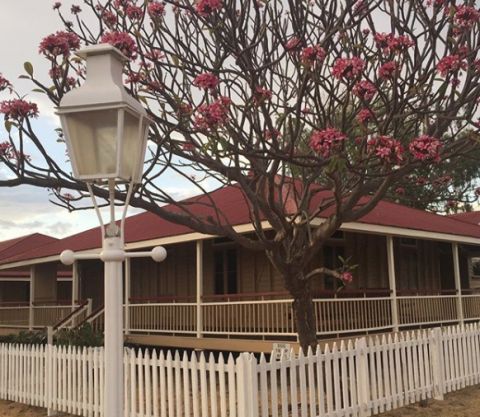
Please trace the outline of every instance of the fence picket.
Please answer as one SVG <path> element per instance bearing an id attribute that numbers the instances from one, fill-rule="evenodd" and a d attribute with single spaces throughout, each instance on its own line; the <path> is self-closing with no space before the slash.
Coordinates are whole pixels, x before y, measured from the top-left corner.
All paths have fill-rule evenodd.
<path id="1" fill-rule="evenodd" d="M 231 353 L 227 361 L 220 355 L 216 360 L 212 353 L 206 358 L 204 353 L 188 355 L 171 352 L 125 349 L 125 395 L 126 417 L 362 417 L 396 408 L 421 399 L 441 398 L 444 393 L 480 382 L 480 329 L 477 323 L 467 325 L 369 338 L 367 343 L 365 338 L 326 345 L 323 351 L 318 347 L 315 353 L 310 349 L 305 353 L 272 355 L 268 361 L 263 353 L 257 360 L 253 354 L 241 354 L 236 361 Z M 0 344 L 0 398 L 12 400 L 88 417 L 101 416 L 104 402 L 104 352 L 102 348 L 86 348 Z"/>

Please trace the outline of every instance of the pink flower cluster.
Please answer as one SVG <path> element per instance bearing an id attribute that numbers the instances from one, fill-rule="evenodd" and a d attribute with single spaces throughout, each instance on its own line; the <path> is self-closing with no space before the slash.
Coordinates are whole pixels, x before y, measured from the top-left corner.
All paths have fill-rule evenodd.
<path id="1" fill-rule="evenodd" d="M 118 49 L 126 56 L 131 59 L 135 59 L 136 57 L 137 47 L 132 37 L 126 32 L 122 32 L 112 31 L 104 34 L 101 39 L 101 43 L 108 43 L 112 45 Z"/>
<path id="2" fill-rule="evenodd" d="M 264 135 L 265 139 L 268 140 L 276 139 L 282 136 L 280 131 L 279 130 L 274 128 L 275 129 L 269 130 L 270 129 L 265 130 Z"/>
<path id="3" fill-rule="evenodd" d="M 309 68 L 314 66 L 316 64 L 322 64 L 326 57 L 326 52 L 319 44 L 314 46 L 309 46 L 303 49 L 300 56 L 301 61 L 304 66 Z"/>
<path id="4" fill-rule="evenodd" d="M 218 11 L 222 8 L 223 5 L 222 0 L 198 0 L 195 5 L 195 9 L 198 14 L 203 17 L 207 17 L 213 13 L 213 12 Z"/>
<path id="5" fill-rule="evenodd" d="M 219 79 L 212 73 L 209 72 L 198 75 L 194 80 L 193 83 L 194 86 L 201 88 L 205 90 L 211 90 L 215 89 L 218 85 L 219 83 Z"/>
<path id="6" fill-rule="evenodd" d="M 55 58 L 58 56 L 68 56 L 70 52 L 79 48 L 80 46 L 80 41 L 79 37 L 75 34 L 70 32 L 61 31 L 57 31 L 55 34 L 51 34 L 43 38 L 39 46 L 39 52 L 50 58 Z"/>
<path id="7" fill-rule="evenodd" d="M 0 143 L 0 157 L 2 157 L 8 160 L 15 160 L 19 162 L 23 160 L 29 161 L 31 160 L 30 156 L 22 153 L 18 151 L 7 141 Z"/>
<path id="8" fill-rule="evenodd" d="M 414 139 L 413 139 L 409 145 L 409 150 L 414 158 L 421 161 L 432 160 L 436 162 L 440 161 L 440 153 L 442 146 L 441 142 L 437 139 L 431 136 L 426 135 L 422 135 Z"/>
<path id="9" fill-rule="evenodd" d="M 292 52 L 300 48 L 301 44 L 301 40 L 297 37 L 293 36 L 286 42 L 285 46 L 285 50 L 288 52 Z"/>
<path id="10" fill-rule="evenodd" d="M 165 15 L 165 7 L 164 3 L 156 2 L 158 1 L 154 1 L 150 3 L 149 3 L 147 7 L 147 10 L 149 15 L 151 19 L 156 20 L 160 19 L 161 18 Z"/>
<path id="11" fill-rule="evenodd" d="M 465 5 L 457 7 L 455 12 L 454 19 L 455 24 L 459 27 L 463 29 L 469 29 L 473 27 L 476 23 L 480 21 L 480 12 L 473 7 Z"/>
<path id="12" fill-rule="evenodd" d="M 21 99 L 14 99 L 0 102 L 0 113 L 4 114 L 6 119 L 13 119 L 18 120 L 22 119 L 26 117 L 38 117 L 38 108 L 36 104 L 31 102 L 26 101 Z"/>
<path id="13" fill-rule="evenodd" d="M 458 55 L 455 54 L 446 56 L 439 61 L 437 65 L 437 70 L 443 78 L 452 73 L 455 73 L 460 70 L 466 70 L 467 66 L 466 62 Z"/>
<path id="14" fill-rule="evenodd" d="M 364 80 L 357 82 L 354 86 L 352 90 L 353 94 L 360 98 L 360 99 L 365 101 L 368 102 L 373 99 L 373 98 L 377 92 L 377 89 L 375 85 L 369 81 L 365 80 Z"/>
<path id="15" fill-rule="evenodd" d="M 6 89 L 11 87 L 11 83 L 5 78 L 4 78 L 2 74 L 0 72 L 0 91 L 2 91 Z"/>
<path id="16" fill-rule="evenodd" d="M 389 61 L 380 66 L 378 73 L 378 74 L 380 78 L 385 80 L 394 78 L 395 75 L 397 71 L 397 63 L 394 61 Z"/>
<path id="17" fill-rule="evenodd" d="M 348 272 L 343 272 L 341 275 L 341 282 L 342 280 L 344 284 L 348 284 L 352 282 L 353 281 L 353 277 L 352 273 L 347 271 Z"/>
<path id="18" fill-rule="evenodd" d="M 355 57 L 350 58 L 338 58 L 334 63 L 332 69 L 332 74 L 335 78 L 340 79 L 344 79 L 349 80 L 354 79 L 360 76 L 365 66 L 365 62 L 361 58 Z"/>
<path id="19" fill-rule="evenodd" d="M 385 163 L 397 165 L 403 161 L 403 155 L 404 151 L 403 147 L 399 141 L 388 136 L 377 136 L 372 138 L 367 141 L 367 149 L 369 153 L 373 154 L 385 162 Z"/>
<path id="20" fill-rule="evenodd" d="M 139 20 L 143 17 L 143 10 L 141 7 L 131 4 L 130 4 L 126 7 L 125 12 L 126 16 L 132 21 Z"/>
<path id="21" fill-rule="evenodd" d="M 254 100 L 256 105 L 259 105 L 266 101 L 270 100 L 272 97 L 272 91 L 267 89 L 260 86 L 257 86 L 254 93 Z"/>
<path id="22" fill-rule="evenodd" d="M 104 10 L 101 15 L 103 21 L 106 25 L 107 26 L 111 28 L 115 26 L 117 23 L 117 16 L 112 12 L 108 10 Z"/>
<path id="23" fill-rule="evenodd" d="M 311 149 L 324 158 L 330 157 L 332 153 L 339 151 L 342 147 L 344 142 L 347 138 L 345 134 L 334 128 L 326 128 L 328 129 L 314 131 L 311 135 L 309 145 Z"/>
<path id="24" fill-rule="evenodd" d="M 231 104 L 231 100 L 227 97 L 222 97 L 210 104 L 205 104 L 201 105 L 198 109 L 199 114 L 195 118 L 194 124 L 197 129 L 202 130 L 208 130 L 215 129 L 224 125 L 228 121 L 230 104 Z"/>
<path id="25" fill-rule="evenodd" d="M 397 36 L 397 37 L 390 33 L 376 33 L 374 36 L 374 40 L 377 47 L 385 54 L 398 53 L 406 51 L 409 48 L 415 45 L 414 41 L 408 36 L 404 35 Z"/>
<path id="26" fill-rule="evenodd" d="M 358 122 L 363 125 L 366 125 L 373 120 L 374 120 L 374 114 L 370 109 L 366 108 L 365 108 L 361 110 L 360 110 L 356 117 Z"/>

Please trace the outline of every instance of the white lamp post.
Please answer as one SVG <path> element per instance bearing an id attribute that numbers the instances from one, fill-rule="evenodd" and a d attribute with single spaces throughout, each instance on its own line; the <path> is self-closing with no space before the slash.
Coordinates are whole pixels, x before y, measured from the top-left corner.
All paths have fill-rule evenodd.
<path id="1" fill-rule="evenodd" d="M 124 249 L 124 223 L 129 202 L 134 184 L 140 182 L 145 154 L 148 129 L 150 121 L 143 106 L 126 92 L 122 83 L 123 66 L 127 59 L 118 49 L 105 44 L 86 47 L 77 54 L 86 60 L 87 74 L 85 83 L 79 88 L 72 90 L 63 97 L 57 111 L 60 117 L 75 178 L 86 181 L 99 219 L 102 231 L 102 251 L 99 255 L 83 254 L 76 254 L 68 250 L 61 253 L 61 261 L 68 265 L 79 259 L 102 259 L 105 264 L 105 404 L 104 417 L 120 417 L 124 415 L 123 370 L 123 322 L 122 299 L 122 263 L 126 257 L 137 257 L 150 256 L 157 262 L 165 260 L 166 252 L 163 247 L 154 248 L 151 252 L 140 252 L 126 253 Z M 108 186 L 110 199 L 110 223 L 105 227 L 91 187 L 93 181 L 100 186 Z M 115 221 L 114 196 L 116 183 L 130 184 L 119 228 Z"/>

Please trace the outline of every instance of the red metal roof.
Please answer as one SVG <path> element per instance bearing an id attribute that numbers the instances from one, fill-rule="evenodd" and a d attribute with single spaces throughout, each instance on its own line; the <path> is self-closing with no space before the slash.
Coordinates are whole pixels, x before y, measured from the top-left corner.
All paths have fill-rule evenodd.
<path id="1" fill-rule="evenodd" d="M 0 263 L 4 260 L 9 258 L 32 250 L 36 248 L 41 247 L 53 242 L 58 241 L 58 239 L 43 234 L 37 233 L 32 234 L 9 240 L 0 242 Z"/>
<path id="2" fill-rule="evenodd" d="M 393 227 L 476 238 L 480 239 L 480 226 L 474 226 L 447 216 L 443 216 L 408 207 L 391 202 L 381 201 L 373 210 L 357 222 L 366 224 Z M 128 243 L 146 241 L 154 239 L 181 235 L 194 232 L 187 227 L 169 222 L 148 211 L 125 219 L 125 241 Z M 0 261 L 1 264 L 59 255 L 63 250 L 68 249 L 76 251 L 99 248 L 101 244 L 101 234 L 99 228 L 94 228 L 45 245 Z M 225 216 L 223 221 L 235 225 L 246 224 L 250 223 L 248 206 L 239 187 L 231 186 L 219 189 L 209 194 L 209 198 L 215 202 L 219 212 Z M 206 197 L 204 196 L 190 199 L 189 209 L 197 215 L 206 218 L 215 214 L 212 208 L 202 203 Z M 178 211 L 178 208 L 166 206 L 166 209 Z M 328 216 L 332 210 L 328 210 L 321 214 Z"/>
<path id="3" fill-rule="evenodd" d="M 471 211 L 473 212 L 468 212 L 449 215 L 448 217 L 452 218 L 456 220 L 471 224 L 480 225 L 480 211 Z"/>

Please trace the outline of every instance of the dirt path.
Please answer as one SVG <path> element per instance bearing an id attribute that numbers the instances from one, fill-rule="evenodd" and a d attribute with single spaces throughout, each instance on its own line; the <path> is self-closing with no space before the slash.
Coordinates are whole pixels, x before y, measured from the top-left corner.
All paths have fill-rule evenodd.
<path id="1" fill-rule="evenodd" d="M 448 394 L 445 398 L 445 401 L 441 401 L 429 400 L 425 408 L 416 404 L 378 415 L 380 417 L 475 417 L 480 416 L 480 386 L 476 386 L 467 388 L 463 390 Z M 47 414 L 45 409 L 28 406 L 8 401 L 0 401 L 0 417 L 45 417 Z"/>

